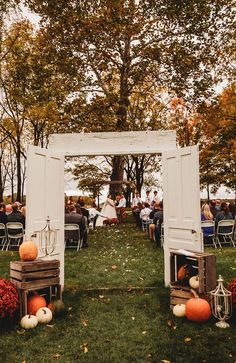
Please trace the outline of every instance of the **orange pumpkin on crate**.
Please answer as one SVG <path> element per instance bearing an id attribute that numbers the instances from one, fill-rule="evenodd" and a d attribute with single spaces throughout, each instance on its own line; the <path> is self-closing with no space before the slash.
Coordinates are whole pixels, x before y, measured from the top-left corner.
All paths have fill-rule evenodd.
<path id="1" fill-rule="evenodd" d="M 19 248 L 19 254 L 22 261 L 33 261 L 37 258 L 38 254 L 38 249 L 36 245 L 33 241 L 26 241 L 22 243 Z"/>
<path id="2" fill-rule="evenodd" d="M 177 276 L 178 281 L 182 281 L 186 279 L 187 277 L 188 279 L 189 273 L 189 268 L 188 264 L 185 264 L 181 266 L 178 271 Z"/>
<path id="3" fill-rule="evenodd" d="M 27 302 L 27 308 L 28 314 L 36 315 L 36 313 L 39 309 L 47 306 L 46 300 L 42 296 L 38 295 L 34 295 L 30 297 Z"/>

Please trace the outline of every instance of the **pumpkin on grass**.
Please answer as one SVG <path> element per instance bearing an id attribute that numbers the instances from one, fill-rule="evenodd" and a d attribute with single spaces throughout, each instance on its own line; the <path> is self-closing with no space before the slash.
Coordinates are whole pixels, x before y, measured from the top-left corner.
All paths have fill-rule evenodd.
<path id="1" fill-rule="evenodd" d="M 53 315 L 57 316 L 61 316 L 65 315 L 66 312 L 65 307 L 65 306 L 62 300 L 58 299 L 59 300 L 54 299 L 49 303 L 48 307 L 52 312 Z"/>
<path id="2" fill-rule="evenodd" d="M 19 254 L 22 261 L 33 261 L 37 258 L 38 254 L 38 249 L 36 245 L 33 241 L 26 241 L 22 243 L 19 248 Z"/>
<path id="3" fill-rule="evenodd" d="M 52 319 L 52 312 L 49 308 L 45 307 L 41 308 L 37 311 L 36 316 L 38 319 L 39 323 L 45 324 L 49 323 Z"/>
<path id="4" fill-rule="evenodd" d="M 191 290 L 192 294 L 193 292 L 194 297 L 188 300 L 185 306 L 186 317 L 190 320 L 196 322 L 203 322 L 207 321 L 210 317 L 211 315 L 211 311 L 210 304 L 205 300 L 199 297 L 194 290 Z"/>
<path id="5" fill-rule="evenodd" d="M 173 310 L 173 314 L 178 317 L 184 317 L 186 315 L 185 310 L 186 310 L 185 305 L 186 304 L 178 304 L 174 306 Z"/>
<path id="6" fill-rule="evenodd" d="M 29 314 L 36 315 L 37 312 L 40 308 L 45 307 L 47 306 L 46 301 L 43 296 L 37 295 L 33 295 L 28 299 L 27 306 L 27 310 Z"/>
<path id="7" fill-rule="evenodd" d="M 25 315 L 21 320 L 21 327 L 24 329 L 31 329 L 36 327 L 38 323 L 38 318 L 36 316 L 32 315 L 28 314 L 30 315 Z"/>

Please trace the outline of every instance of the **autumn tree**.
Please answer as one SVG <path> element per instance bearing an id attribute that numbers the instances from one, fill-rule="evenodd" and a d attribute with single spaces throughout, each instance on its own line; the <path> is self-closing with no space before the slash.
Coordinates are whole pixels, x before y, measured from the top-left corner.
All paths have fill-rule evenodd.
<path id="1" fill-rule="evenodd" d="M 137 92 L 145 92 L 145 85 L 152 80 L 159 88 L 163 87 L 170 92 L 191 102 L 199 101 L 203 96 L 208 95 L 213 83 L 225 70 L 227 56 L 226 52 L 228 41 L 232 36 L 233 13 L 231 10 L 234 0 L 209 0 L 179 1 L 171 0 L 167 2 L 163 0 L 156 1 L 148 0 L 139 1 L 131 0 L 106 0 L 98 1 L 94 0 L 78 1 L 73 0 L 52 2 L 48 0 L 24 0 L 28 6 L 42 17 L 42 25 L 47 32 L 49 38 L 52 51 L 64 72 L 69 72 L 73 81 L 77 77 L 84 76 L 84 84 L 77 92 L 86 94 L 90 104 L 96 106 L 98 118 L 105 119 L 101 129 L 104 131 L 113 129 L 117 131 L 132 130 L 134 125 L 130 121 L 131 97 Z M 124 160 L 121 156 L 114 156 L 113 161 L 112 180 L 119 180 L 123 178 Z M 102 126 L 100 122 L 91 126 L 93 131 Z M 85 119 L 85 130 L 90 131 L 89 125 Z M 81 129 L 81 119 L 77 118 L 78 128 Z M 94 107 L 89 108 L 94 113 Z"/>

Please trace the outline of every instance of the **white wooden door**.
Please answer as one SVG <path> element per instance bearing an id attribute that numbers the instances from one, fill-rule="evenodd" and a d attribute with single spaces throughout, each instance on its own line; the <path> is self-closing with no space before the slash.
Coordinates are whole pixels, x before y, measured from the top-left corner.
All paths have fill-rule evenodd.
<path id="1" fill-rule="evenodd" d="M 195 252 L 199 252 L 203 251 L 203 247 L 200 216 L 200 198 L 199 175 L 199 155 L 197 146 L 192 146 L 179 149 L 163 152 L 162 156 L 163 160 L 163 191 L 164 213 L 164 244 L 165 266 L 165 284 L 169 286 L 170 280 L 170 251 L 176 249 L 181 249 L 190 250 Z"/>
<path id="2" fill-rule="evenodd" d="M 30 239 L 32 235 L 35 235 L 35 232 L 41 230 L 45 227 L 47 218 L 49 216 L 51 228 L 56 229 L 57 231 L 57 241 L 55 249 L 50 258 L 54 259 L 56 258 L 60 260 L 60 274 L 62 287 L 64 284 L 64 155 L 57 155 L 56 153 L 46 149 L 30 145 L 28 148 L 27 157 L 27 172 L 26 195 L 26 238 Z M 37 245 L 39 244 L 38 235 L 33 239 Z M 39 258 L 44 255 L 39 251 Z"/>

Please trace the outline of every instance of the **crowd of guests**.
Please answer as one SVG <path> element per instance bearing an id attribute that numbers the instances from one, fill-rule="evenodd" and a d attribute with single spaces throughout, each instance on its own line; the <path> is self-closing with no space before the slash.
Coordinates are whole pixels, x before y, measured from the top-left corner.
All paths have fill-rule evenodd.
<path id="1" fill-rule="evenodd" d="M 219 221 L 224 220 L 235 220 L 236 212 L 236 206 L 235 202 L 230 203 L 222 202 L 218 201 L 220 200 L 212 200 L 209 204 L 207 203 L 203 203 L 201 210 L 201 221 L 215 221 L 215 227 L 216 229 L 219 222 Z M 214 226 L 212 227 L 204 227 L 203 229 L 204 239 L 205 243 L 208 243 L 210 239 L 210 236 L 214 234 Z M 230 232 L 230 227 L 225 226 L 224 228 L 222 225 L 220 232 L 222 233 L 226 233 Z"/>

